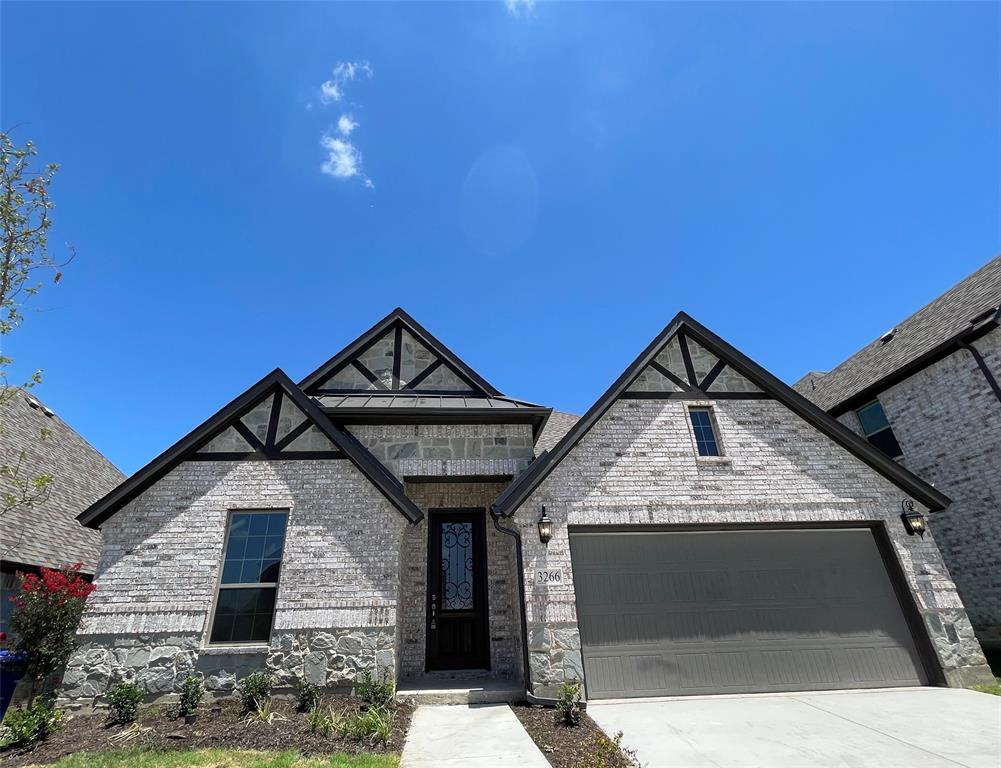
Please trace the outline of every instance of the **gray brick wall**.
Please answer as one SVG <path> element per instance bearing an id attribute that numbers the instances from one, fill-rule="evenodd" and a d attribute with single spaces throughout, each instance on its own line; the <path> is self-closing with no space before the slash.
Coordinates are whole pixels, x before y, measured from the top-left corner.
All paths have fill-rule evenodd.
<path id="1" fill-rule="evenodd" d="M 489 516 L 485 514 L 491 676 L 506 679 L 520 679 L 520 620 L 518 602 L 516 557 L 513 539 L 496 531 Z M 401 559 L 400 636 L 401 675 L 405 680 L 425 677 L 427 604 L 427 555 L 428 531 L 426 519 L 409 527 L 404 534 Z M 426 514 L 429 509 L 456 508 L 488 508 L 504 488 L 507 483 L 459 483 L 421 482 L 407 484 L 406 492 Z"/>
<path id="2" fill-rule="evenodd" d="M 295 672 L 333 686 L 348 679 L 361 667 L 378 664 L 395 674 L 395 644 L 400 544 L 407 522 L 347 460 L 308 461 L 189 462 L 181 464 L 103 525 L 104 545 L 96 577 L 96 590 L 90 598 L 78 635 L 82 645 L 69 664 L 63 695 L 78 702 L 101 695 L 115 678 L 134 676 L 153 694 L 171 693 L 192 668 L 205 672 L 210 690 L 231 690 L 237 676 L 268 665 L 283 683 Z M 289 519 L 271 643 L 266 649 L 206 649 L 211 610 L 219 574 L 227 514 L 231 509 L 289 509 Z"/>
<path id="3" fill-rule="evenodd" d="M 773 400 L 721 400 L 714 403 L 726 458 L 707 461 L 697 458 L 683 400 L 622 400 L 615 404 L 514 515 L 523 538 L 532 685 L 538 695 L 552 695 L 563 678 L 582 674 L 567 525 L 789 522 L 833 520 L 884 521 L 949 683 L 959 685 L 986 678 L 987 668 L 965 611 L 935 543 L 934 533 L 921 538 L 906 535 L 898 516 L 904 493 Z M 546 547 L 539 542 L 535 524 L 542 504 L 555 522 L 553 538 Z M 555 586 L 534 586 L 534 570 L 562 566 L 566 583 Z"/>
<path id="4" fill-rule="evenodd" d="M 903 452 L 902 464 L 947 494 L 953 501 L 946 511 L 934 515 L 929 523 L 981 641 L 1001 644 L 1001 406 L 969 351 L 958 351 L 879 394 L 879 398 Z M 1001 380 L 1001 330 L 994 330 L 975 344 L 997 379 Z M 853 412 L 841 416 L 841 421 L 859 433 L 861 429 Z"/>

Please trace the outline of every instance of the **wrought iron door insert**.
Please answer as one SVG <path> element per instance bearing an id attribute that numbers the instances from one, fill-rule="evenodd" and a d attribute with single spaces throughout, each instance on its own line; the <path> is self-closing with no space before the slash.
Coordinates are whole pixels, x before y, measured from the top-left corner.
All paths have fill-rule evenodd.
<path id="1" fill-rule="evenodd" d="M 432 510 L 429 515 L 428 578 L 428 632 L 427 669 L 472 669 L 489 668 L 484 511 L 480 510 Z"/>

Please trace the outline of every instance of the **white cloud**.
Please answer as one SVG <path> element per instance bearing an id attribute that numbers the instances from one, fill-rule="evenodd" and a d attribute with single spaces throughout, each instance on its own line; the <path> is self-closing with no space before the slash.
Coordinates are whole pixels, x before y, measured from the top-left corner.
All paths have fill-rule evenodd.
<path id="1" fill-rule="evenodd" d="M 518 17 L 529 16 L 534 11 L 535 5 L 535 0 L 505 0 L 505 5 L 509 13 L 513 16 Z"/>
<path id="2" fill-rule="evenodd" d="M 327 160 L 322 163 L 320 172 L 338 179 L 349 179 L 357 177 L 369 188 L 375 187 L 373 183 L 362 171 L 362 157 L 360 152 L 350 141 L 325 134 L 321 139 L 321 145 L 328 153 Z"/>
<path id="3" fill-rule="evenodd" d="M 361 62 L 338 62 L 334 67 L 331 78 L 320 85 L 320 99 L 325 104 L 342 101 L 344 95 L 344 86 L 359 76 L 364 75 L 371 78 L 373 72 L 371 66 L 366 60 Z"/>
<path id="4" fill-rule="evenodd" d="M 358 127 L 358 123 L 353 118 L 350 114 L 342 114 L 338 120 L 337 125 L 338 131 L 344 136 L 349 136 L 353 130 L 354 130 Z"/>
<path id="5" fill-rule="evenodd" d="M 362 170 L 362 158 L 360 150 L 348 139 L 359 125 L 350 112 L 343 112 L 336 123 L 336 133 L 331 129 L 322 135 L 320 143 L 328 154 L 327 158 L 321 165 L 321 172 L 334 178 L 343 180 L 358 179 L 368 188 L 374 188 L 374 184 Z M 371 78 L 374 73 L 368 61 L 348 62 L 337 62 L 333 69 L 331 78 L 320 85 L 320 101 L 323 105 L 344 101 L 346 85 L 363 76 Z"/>

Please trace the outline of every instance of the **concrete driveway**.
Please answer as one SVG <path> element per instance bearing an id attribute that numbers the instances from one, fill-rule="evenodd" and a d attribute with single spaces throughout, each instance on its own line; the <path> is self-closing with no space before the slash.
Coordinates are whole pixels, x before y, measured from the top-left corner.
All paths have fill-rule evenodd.
<path id="1" fill-rule="evenodd" d="M 833 768 L 837 766 L 891 768 L 999 768 L 1001 764 L 1001 697 L 966 690 L 939 688 L 901 688 L 863 691 L 687 697 L 588 703 L 588 714 L 610 735 L 623 731 L 623 745 L 634 749 L 645 768 L 679 767 L 692 768 Z"/>

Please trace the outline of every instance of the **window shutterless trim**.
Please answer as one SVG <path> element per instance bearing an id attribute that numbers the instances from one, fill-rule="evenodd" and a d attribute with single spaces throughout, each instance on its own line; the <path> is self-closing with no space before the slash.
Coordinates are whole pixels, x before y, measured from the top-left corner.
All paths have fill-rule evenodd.
<path id="1" fill-rule="evenodd" d="M 713 406 L 704 402 L 689 404 L 685 409 L 690 433 L 693 443 L 696 460 L 718 460 L 726 456 L 720 430 Z M 706 413 L 713 442 L 716 452 L 703 455 L 699 449 L 699 434 L 693 418 L 693 412 Z"/>
<path id="2" fill-rule="evenodd" d="M 274 630 L 274 623 L 278 608 L 278 601 L 285 547 L 289 529 L 290 507 L 273 508 L 256 507 L 254 508 L 230 508 L 226 512 L 224 536 L 221 554 L 217 563 L 217 575 L 215 588 L 202 643 L 202 647 L 269 647 L 270 637 Z M 248 514 L 252 515 L 265 514 L 271 515 L 278 514 L 285 514 L 285 527 L 282 540 L 282 545 L 278 560 L 279 564 L 278 576 L 275 582 L 263 582 L 232 584 L 224 584 L 222 580 L 225 567 L 233 516 L 239 514 Z M 213 642 L 211 639 L 216 620 L 220 594 L 223 589 L 232 589 L 236 588 L 275 589 L 275 598 L 267 640 L 263 642 L 259 641 L 236 641 L 230 640 Z"/>

